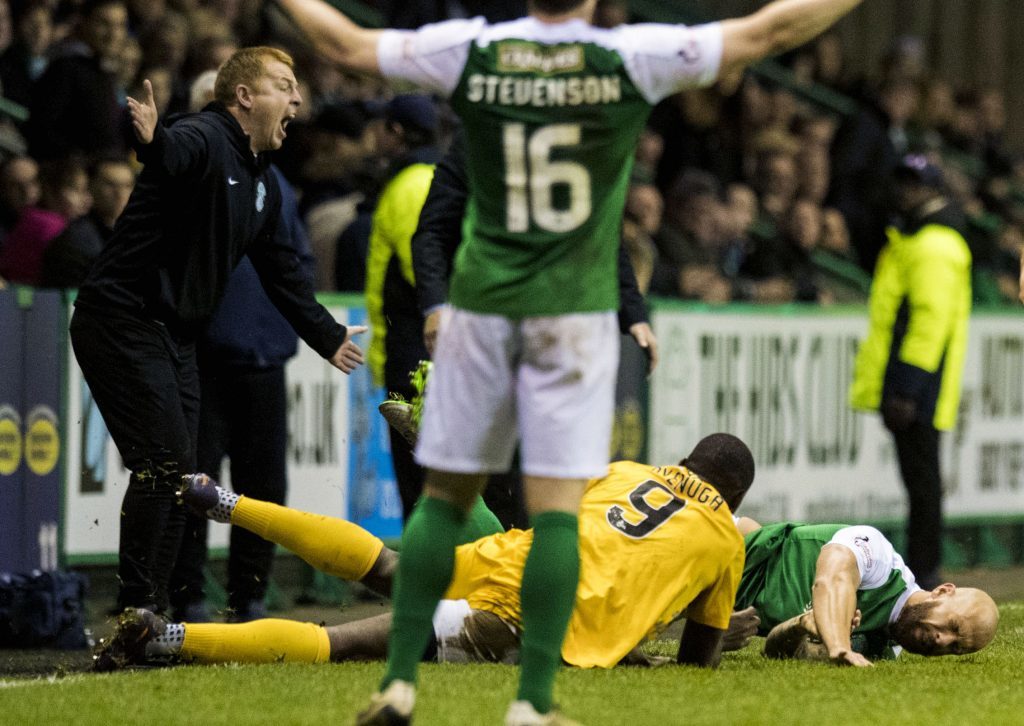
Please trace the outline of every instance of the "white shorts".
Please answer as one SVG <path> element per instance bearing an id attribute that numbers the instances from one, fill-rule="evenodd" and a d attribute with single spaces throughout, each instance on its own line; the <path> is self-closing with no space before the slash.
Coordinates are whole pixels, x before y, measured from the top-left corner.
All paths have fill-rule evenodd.
<path id="1" fill-rule="evenodd" d="M 477 663 L 484 662 L 516 664 L 519 658 L 519 632 L 495 614 L 480 610 L 472 610 L 466 600 L 441 600 L 433 616 L 433 625 L 437 649 L 437 661 L 443 663 Z"/>
<path id="2" fill-rule="evenodd" d="M 530 476 L 560 478 L 592 478 L 606 475 L 609 458 L 620 340 L 615 312 L 587 313 L 511 320 L 502 316 L 477 314 L 453 308 L 443 311 L 432 372 L 428 381 L 416 458 L 421 465 L 437 470 L 458 473 L 494 473 L 508 470 L 518 438 L 522 473 Z"/>

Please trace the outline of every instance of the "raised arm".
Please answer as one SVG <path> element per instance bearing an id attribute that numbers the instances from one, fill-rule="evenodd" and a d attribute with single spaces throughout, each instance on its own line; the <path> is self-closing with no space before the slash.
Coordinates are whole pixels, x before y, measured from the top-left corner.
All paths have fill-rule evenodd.
<path id="1" fill-rule="evenodd" d="M 839 665 L 870 666 L 870 661 L 852 650 L 850 625 L 856 614 L 856 592 L 862 580 L 856 558 L 851 550 L 842 544 L 827 544 L 822 549 L 817 560 L 815 578 L 812 590 L 813 615 L 818 634 L 827 651 L 830 661 Z"/>
<path id="2" fill-rule="evenodd" d="M 377 44 L 382 31 L 363 28 L 357 25 L 335 8 L 320 0 L 276 0 L 312 43 L 317 52 L 334 62 L 351 70 L 380 74 L 380 69 L 377 57 Z"/>
<path id="3" fill-rule="evenodd" d="M 776 0 L 747 17 L 723 21 L 723 50 L 720 77 L 727 78 L 734 75 L 753 63 L 800 46 L 823 32 L 862 2 L 862 0 Z"/>

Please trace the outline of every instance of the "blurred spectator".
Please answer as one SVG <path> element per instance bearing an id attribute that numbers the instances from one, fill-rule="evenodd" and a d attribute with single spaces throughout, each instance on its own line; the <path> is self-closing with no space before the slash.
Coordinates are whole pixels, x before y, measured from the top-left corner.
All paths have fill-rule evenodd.
<path id="1" fill-rule="evenodd" d="M 136 37 L 145 36 L 159 21 L 167 10 L 167 0 L 126 0 L 129 18 L 129 25 L 132 35 Z"/>
<path id="2" fill-rule="evenodd" d="M 66 228 L 69 222 L 87 213 L 90 207 L 91 199 L 88 189 L 88 178 L 84 165 L 75 157 L 68 157 L 64 159 L 47 161 L 39 167 L 40 195 L 38 206 L 25 206 L 0 249 L 0 275 L 11 282 L 30 285 L 38 285 L 41 278 L 43 255 L 50 242 Z"/>
<path id="3" fill-rule="evenodd" d="M 862 107 L 855 116 L 846 120 L 838 131 L 832 157 L 832 183 L 829 202 L 846 217 L 852 241 L 862 268 L 870 271 L 885 240 L 885 231 L 891 199 L 891 175 L 908 141 L 906 131 L 907 124 L 916 111 L 918 93 L 916 85 L 904 80 L 894 80 L 882 86 L 876 98 Z"/>
<path id="4" fill-rule="evenodd" d="M 831 178 L 831 159 L 827 147 L 818 147 L 805 144 L 796 158 L 796 163 L 798 182 L 797 194 L 801 197 L 811 200 L 819 205 L 824 203 L 829 193 Z"/>
<path id="5" fill-rule="evenodd" d="M 983 150 L 986 172 L 991 175 L 1003 175 L 1010 171 L 1012 162 L 1005 147 L 1005 132 L 1007 120 L 1005 97 L 1002 91 L 994 88 L 987 88 L 979 94 L 977 109 L 979 127 L 983 142 Z"/>
<path id="6" fill-rule="evenodd" d="M 0 168 L 0 247 L 4 246 L 3 241 L 26 207 L 38 204 L 40 194 L 39 179 L 39 167 L 35 160 L 27 156 L 15 156 L 4 161 Z"/>
<path id="7" fill-rule="evenodd" d="M 927 50 L 923 39 L 914 35 L 904 35 L 896 38 L 887 54 L 883 58 L 881 64 L 881 83 L 885 85 L 893 83 L 898 84 L 920 84 L 925 78 L 927 74 Z"/>
<path id="8" fill-rule="evenodd" d="M 50 6 L 46 0 L 33 0 L 23 7 L 16 17 L 14 41 L 0 57 L 0 80 L 2 84 L 3 96 L 24 106 L 28 106 L 31 102 L 32 86 L 42 75 L 48 64 L 47 52 L 50 46 L 53 34 L 52 15 Z"/>
<path id="9" fill-rule="evenodd" d="M 166 114 L 172 102 L 174 93 L 174 75 L 171 68 L 164 66 L 152 66 L 143 68 L 137 75 L 135 85 L 129 88 L 129 95 L 135 98 L 145 97 L 146 93 L 143 84 L 145 80 L 149 80 L 152 86 L 154 101 L 157 110 L 161 117 Z"/>
<path id="10" fill-rule="evenodd" d="M 648 126 L 663 138 L 664 147 L 657 169 L 656 184 L 667 196 L 682 170 L 692 168 L 703 169 L 726 183 L 740 177 L 740 165 L 737 120 L 725 114 L 725 102 L 718 90 L 712 87 L 689 91 L 669 97 L 653 109 Z"/>
<path id="11" fill-rule="evenodd" d="M 378 5 L 385 18 L 385 27 L 410 29 L 449 18 L 460 18 L 482 16 L 492 23 L 519 18 L 525 15 L 527 3 L 523 0 L 424 0 L 412 3 L 401 0 L 379 0 Z"/>
<path id="12" fill-rule="evenodd" d="M 800 149 L 800 145 L 796 138 L 782 129 L 770 128 L 761 132 L 754 141 L 754 148 L 757 153 L 757 164 L 754 185 L 759 195 L 761 207 L 765 215 L 776 225 L 783 221 L 783 217 L 790 209 L 796 197 L 800 182 L 798 173 L 796 156 Z"/>
<path id="13" fill-rule="evenodd" d="M 0 54 L 5 53 L 14 40 L 14 26 L 12 20 L 11 4 L 6 0 L 0 0 Z"/>
<path id="14" fill-rule="evenodd" d="M 784 231 L 789 259 L 788 275 L 795 283 L 795 300 L 804 302 L 832 303 L 836 300 L 828 291 L 821 288 L 813 260 L 813 254 L 820 244 L 823 233 L 823 212 L 816 200 L 801 198 L 795 201 L 788 215 Z"/>
<path id="15" fill-rule="evenodd" d="M 1024 232 L 1018 224 L 1009 223 L 1005 226 L 999 237 L 999 252 L 996 273 L 997 284 L 1003 301 L 1010 302 L 1017 300 L 1020 294 L 1018 274 L 1020 267 L 1020 262 L 1024 257 Z"/>
<path id="16" fill-rule="evenodd" d="M 815 284 L 813 266 L 810 260 L 810 252 L 816 246 L 821 234 L 821 213 L 817 205 L 807 199 L 793 203 L 791 208 L 779 217 L 779 224 L 776 232 L 755 237 L 740 270 L 745 282 L 741 287 L 743 297 L 758 303 L 818 302 L 818 290 Z"/>
<path id="17" fill-rule="evenodd" d="M 634 168 L 633 172 L 634 178 L 652 182 L 656 179 L 657 170 L 664 150 L 664 139 L 659 133 L 648 127 L 641 134 L 638 142 Z"/>
<path id="18" fill-rule="evenodd" d="M 340 238 L 358 217 L 362 207 L 368 198 L 367 189 L 357 184 L 376 142 L 368 126 L 370 116 L 361 105 L 349 103 L 325 107 L 301 133 L 306 142 L 305 162 L 299 173 L 304 192 L 301 206 L 309 233 L 311 248 L 316 261 L 316 281 L 318 290 L 342 290 L 362 293 L 364 289 L 368 231 L 353 236 L 351 244 L 341 245 Z M 367 211 L 366 228 L 372 208 Z"/>
<path id="19" fill-rule="evenodd" d="M 166 109 L 172 112 L 182 112 L 187 110 L 188 88 L 183 73 L 189 47 L 191 31 L 189 20 L 185 15 L 174 11 L 168 11 L 154 21 L 140 38 L 140 44 L 143 50 L 143 66 L 148 69 L 161 68 L 160 81 L 168 92 L 166 96 L 166 105 L 162 107 L 157 103 L 162 115 Z M 137 82 L 141 83 L 142 78 L 136 78 Z"/>
<path id="20" fill-rule="evenodd" d="M 665 205 L 665 221 L 656 239 L 659 255 L 651 287 L 653 293 L 713 303 L 727 302 L 732 297 L 732 285 L 720 268 L 726 239 L 725 210 L 720 198 L 720 186 L 716 176 L 698 169 L 685 169 L 672 188 Z"/>
<path id="21" fill-rule="evenodd" d="M 185 66 L 184 73 L 185 79 L 194 82 L 203 73 L 209 71 L 216 71 L 239 47 L 236 39 L 230 35 L 210 34 L 192 41 Z"/>
<path id="22" fill-rule="evenodd" d="M 867 299 L 872 278 L 859 266 L 850 244 L 849 234 L 844 218 L 836 209 L 827 208 L 822 211 L 822 233 L 818 244 L 811 254 L 811 261 L 815 269 L 815 281 L 820 290 L 826 293 L 829 302 L 842 303 L 864 303 Z"/>
<path id="23" fill-rule="evenodd" d="M 914 126 L 913 144 L 916 148 L 939 151 L 951 135 L 956 109 L 953 88 L 947 80 L 935 78 L 928 81 L 923 92 L 922 99 Z"/>
<path id="24" fill-rule="evenodd" d="M 30 120 L 27 127 L 30 154 L 39 160 L 64 158 L 73 153 L 122 153 L 126 150 L 128 126 L 118 101 L 116 82 L 118 59 L 127 31 L 127 11 L 123 0 L 85 0 L 74 38 L 58 49 L 46 70 L 33 88 Z"/>
<path id="25" fill-rule="evenodd" d="M 636 181 L 629 187 L 623 221 L 622 242 L 631 263 L 641 295 L 646 295 L 649 290 L 658 255 L 657 248 L 653 239 L 661 227 L 664 205 L 660 192 L 652 182 Z"/>
<path id="26" fill-rule="evenodd" d="M 136 80 L 142 67 L 143 55 L 141 46 L 135 38 L 128 36 L 122 44 L 117 63 L 116 82 L 119 103 L 124 105 L 130 90 L 136 87 Z"/>
<path id="27" fill-rule="evenodd" d="M 598 0 L 594 20 L 594 25 L 603 28 L 614 28 L 629 22 L 629 6 L 627 0 Z"/>
<path id="28" fill-rule="evenodd" d="M 140 37 L 140 43 L 143 49 L 144 63 L 148 66 L 162 66 L 171 69 L 174 74 L 180 74 L 188 53 L 190 29 L 188 18 L 180 13 L 169 11 L 154 19 L 154 21 Z"/>
<path id="29" fill-rule="evenodd" d="M 114 225 L 127 203 L 135 184 L 135 173 L 126 157 L 112 157 L 98 159 L 91 165 L 89 175 L 89 187 L 92 203 L 89 213 L 70 222 L 67 228 L 56 237 L 44 252 L 41 275 L 39 284 L 44 287 L 67 288 L 77 288 L 83 281 L 102 248 L 113 232 Z"/>

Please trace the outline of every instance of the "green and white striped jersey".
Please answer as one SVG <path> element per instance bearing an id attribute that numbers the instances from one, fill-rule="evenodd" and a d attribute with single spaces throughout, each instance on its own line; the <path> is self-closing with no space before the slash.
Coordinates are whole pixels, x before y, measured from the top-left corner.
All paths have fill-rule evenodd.
<path id="1" fill-rule="evenodd" d="M 714 83 L 722 55 L 722 31 L 718 23 L 694 27 L 648 24 L 601 30 L 579 20 L 551 25 L 531 17 L 489 26 L 482 19 L 449 21 L 410 31 L 386 31 L 377 46 L 380 68 L 386 77 L 404 79 L 447 96 L 465 125 L 470 193 L 460 246 L 450 287 L 451 303 L 466 310 L 514 318 L 612 310 L 618 307 L 616 263 L 622 215 L 637 140 L 653 104 L 678 90 Z"/>

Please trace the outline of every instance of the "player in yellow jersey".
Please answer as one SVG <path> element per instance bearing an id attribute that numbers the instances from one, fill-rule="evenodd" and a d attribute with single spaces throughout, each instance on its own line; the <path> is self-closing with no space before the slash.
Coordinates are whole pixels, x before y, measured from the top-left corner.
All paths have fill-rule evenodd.
<path id="1" fill-rule="evenodd" d="M 684 615 L 687 619 L 676 660 L 710 667 L 718 664 L 744 562 L 744 544 L 732 516 L 753 480 L 754 464 L 749 448 L 734 435 L 716 434 L 704 438 L 680 464 L 657 467 L 631 462 L 614 462 L 607 476 L 589 481 L 582 502 L 580 524 L 581 577 L 562 657 L 569 664 L 582 667 L 610 667 L 637 658 L 636 647 Z M 390 615 L 333 627 L 271 619 L 242 624 L 167 624 L 147 612 L 135 610 L 123 615 L 116 636 L 98 652 L 97 668 L 109 668 L 172 657 L 199 662 L 325 661 L 384 656 Z M 518 591 L 533 531 L 512 530 L 477 539 L 457 548 L 454 580 L 434 618 L 436 656 L 443 661 L 481 660 L 515 662 L 522 619 Z M 357 525 L 238 496 L 216 486 L 207 476 L 195 475 L 183 492 L 184 501 L 213 519 L 244 527 L 295 552 L 316 568 L 388 593 L 399 555 Z M 487 510 L 478 511 L 463 538 L 478 534 Z"/>

